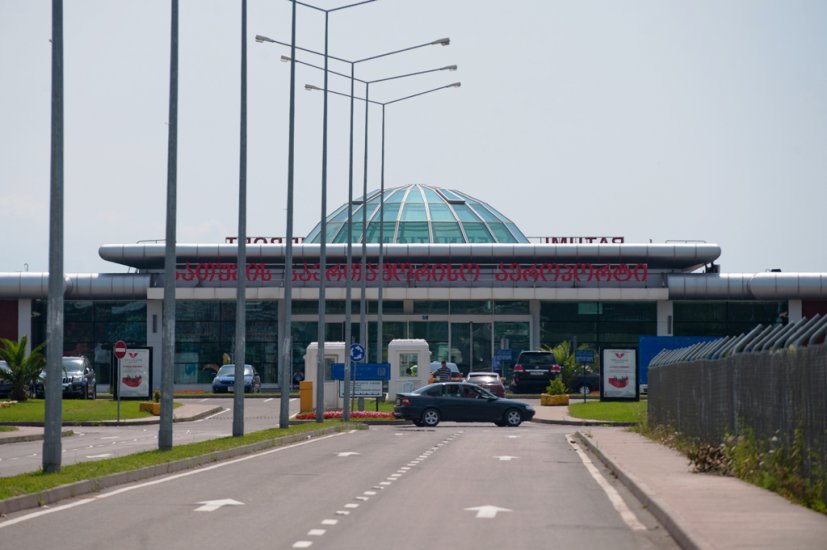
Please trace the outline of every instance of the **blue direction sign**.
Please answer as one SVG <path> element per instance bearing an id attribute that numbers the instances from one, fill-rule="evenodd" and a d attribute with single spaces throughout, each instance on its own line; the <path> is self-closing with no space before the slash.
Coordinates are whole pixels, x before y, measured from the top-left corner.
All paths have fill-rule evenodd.
<path id="1" fill-rule="evenodd" d="M 362 363 L 351 367 L 351 380 L 390 380 L 391 367 L 390 363 Z M 331 366 L 331 375 L 333 380 L 344 380 L 344 363 L 333 363 Z"/>
<path id="2" fill-rule="evenodd" d="M 594 350 L 575 350 L 575 362 L 578 364 L 594 364 Z"/>
<path id="3" fill-rule="evenodd" d="M 364 361 L 366 355 L 365 348 L 360 344 L 356 343 L 351 345 L 350 352 L 350 357 L 352 362 L 356 362 L 358 363 Z"/>

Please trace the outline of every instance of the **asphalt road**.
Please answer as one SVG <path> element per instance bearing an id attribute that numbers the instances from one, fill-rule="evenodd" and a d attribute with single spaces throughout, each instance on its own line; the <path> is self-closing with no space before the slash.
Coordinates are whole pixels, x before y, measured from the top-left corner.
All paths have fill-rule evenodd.
<path id="1" fill-rule="evenodd" d="M 547 548 L 676 548 L 671 538 L 624 489 L 570 442 L 568 427 L 527 423 L 513 430 L 490 425 L 442 423 L 435 430 L 406 426 L 384 426 L 324 437 L 120 488 L 39 510 L 16 513 L 0 520 L 0 537 L 5 548 L 134 549 L 318 548 L 340 550 L 374 548 L 412 549 Z"/>
<path id="2" fill-rule="evenodd" d="M 69 427 L 76 435 L 62 438 L 62 466 L 84 461 L 110 458 L 147 450 L 157 449 L 159 426 L 155 425 L 88 426 Z M 173 444 L 178 445 L 232 435 L 232 397 L 198 400 L 193 402 L 224 408 L 223 412 L 201 420 L 173 423 Z M 39 470 L 42 465 L 43 441 L 0 445 L 0 477 Z M 280 400 L 276 398 L 245 398 L 244 410 L 245 422 L 245 433 L 279 426 L 279 414 Z M 298 399 L 290 399 L 290 415 L 298 411 Z"/>

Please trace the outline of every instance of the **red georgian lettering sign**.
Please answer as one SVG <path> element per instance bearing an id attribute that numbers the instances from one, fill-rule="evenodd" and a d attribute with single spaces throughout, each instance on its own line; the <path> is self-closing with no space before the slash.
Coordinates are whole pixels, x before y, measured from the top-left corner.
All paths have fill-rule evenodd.
<path id="1" fill-rule="evenodd" d="M 250 237 L 249 236 L 245 239 L 248 244 L 283 244 L 285 241 L 285 237 L 254 236 Z M 224 243 L 233 244 L 238 242 L 238 236 L 227 236 Z M 295 244 L 299 244 L 304 241 L 304 237 L 293 237 L 292 239 Z"/>
<path id="2" fill-rule="evenodd" d="M 490 274 L 485 280 L 516 283 L 623 282 L 645 282 L 648 277 L 648 264 L 603 264 L 581 263 L 572 264 L 550 263 L 531 264 L 515 263 L 482 266 L 478 263 L 433 263 L 385 262 L 380 275 L 378 263 L 368 263 L 363 275 L 361 263 L 353 263 L 349 276 L 345 265 L 335 264 L 327 267 L 324 276 L 328 283 L 352 281 L 361 283 L 363 276 L 366 282 L 401 283 L 475 283 L 483 280 L 483 273 Z M 188 263 L 176 270 L 176 281 L 223 282 L 236 281 L 238 276 L 237 264 L 208 262 Z M 292 281 L 302 283 L 319 283 L 321 274 L 318 264 L 304 264 L 293 267 Z M 273 270 L 265 263 L 249 263 L 246 268 L 246 279 L 252 282 L 268 282 L 274 279 Z"/>

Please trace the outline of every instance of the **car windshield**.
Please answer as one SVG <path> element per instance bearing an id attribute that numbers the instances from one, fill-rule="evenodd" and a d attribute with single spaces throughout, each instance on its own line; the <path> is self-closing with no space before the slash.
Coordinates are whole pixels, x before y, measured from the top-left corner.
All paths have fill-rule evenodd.
<path id="1" fill-rule="evenodd" d="M 234 376 L 235 372 L 235 365 L 230 364 L 226 365 L 223 365 L 220 369 L 217 374 L 219 376 Z M 244 369 L 244 375 L 252 375 L 252 366 L 246 365 Z"/>
<path id="2" fill-rule="evenodd" d="M 64 360 L 62 365 L 65 372 L 70 373 L 83 373 L 83 362 L 78 360 Z"/>
<path id="3" fill-rule="evenodd" d="M 519 362 L 524 365 L 546 365 L 555 363 L 555 359 L 553 353 L 538 353 L 536 354 L 524 354 L 519 358 Z"/>

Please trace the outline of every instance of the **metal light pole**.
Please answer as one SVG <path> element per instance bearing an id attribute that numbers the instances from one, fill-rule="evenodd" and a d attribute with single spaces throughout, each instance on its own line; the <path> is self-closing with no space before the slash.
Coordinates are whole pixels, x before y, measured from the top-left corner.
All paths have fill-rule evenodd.
<path id="1" fill-rule="evenodd" d="M 235 337 L 235 350 L 234 355 L 235 373 L 233 417 L 232 435 L 236 437 L 244 436 L 244 372 L 246 360 L 246 235 L 247 199 L 246 173 L 247 155 L 247 0 L 242 0 L 241 29 L 241 89 L 239 185 L 238 245 Z"/>
<path id="2" fill-rule="evenodd" d="M 171 5 L 170 89 L 169 98 L 168 162 L 167 185 L 166 226 L 164 275 L 164 290 L 162 324 L 161 412 L 159 422 L 159 431 L 158 446 L 160 450 L 171 450 L 173 442 L 173 405 L 174 365 L 176 305 L 175 288 L 176 258 L 177 166 L 177 112 L 178 90 L 178 0 L 172 0 Z"/>
<path id="3" fill-rule="evenodd" d="M 382 314 L 383 286 L 381 282 L 383 270 L 384 240 L 384 190 L 385 184 L 384 180 L 385 168 L 385 106 L 448 88 L 457 88 L 461 86 L 461 82 L 455 82 L 450 84 L 399 98 L 391 101 L 383 102 L 360 98 L 356 98 L 382 107 L 382 133 L 380 203 L 379 261 L 378 270 L 380 279 L 378 287 L 377 332 L 377 360 L 381 361 L 383 357 L 383 341 Z M 305 89 L 313 91 L 322 89 L 314 85 L 306 84 Z M 344 93 L 330 91 L 328 92 L 345 97 L 352 97 Z M 439 70 L 449 69 L 454 71 L 457 66 L 449 66 Z M 403 75 L 395 78 L 399 78 L 411 75 Z"/>
<path id="4" fill-rule="evenodd" d="M 63 264 L 64 186 L 64 120 L 63 95 L 63 0 L 52 0 L 51 119 L 50 197 L 48 307 L 47 316 L 47 357 L 45 391 L 44 434 L 42 468 L 45 473 L 55 473 L 60 471 L 62 450 L 61 434 L 62 414 L 62 362 L 64 335 L 64 281 Z"/>
<path id="5" fill-rule="evenodd" d="M 348 202 L 346 282 L 346 294 L 345 315 L 346 319 L 345 334 L 345 345 L 346 349 L 344 367 L 344 375 L 343 420 L 348 421 L 350 417 L 350 373 L 351 367 L 349 348 L 351 343 L 352 306 L 351 302 L 352 288 L 352 215 L 353 191 L 353 138 L 354 116 L 354 102 L 355 68 L 357 64 L 386 57 L 397 54 L 428 46 L 437 45 L 446 46 L 450 44 L 450 38 L 444 38 L 409 47 L 355 60 L 347 60 L 326 55 L 326 57 L 350 64 L 351 94 L 349 152 Z M 324 56 L 325 54 L 305 48 L 296 47 L 293 44 L 290 57 L 291 67 L 296 67 L 295 53 L 296 49 L 317 55 Z M 260 42 L 271 42 L 284 45 L 288 44 L 257 34 L 256 40 Z"/>
<path id="6" fill-rule="evenodd" d="M 365 0 L 365 1 L 326 10 L 306 3 L 297 2 L 301 5 L 324 13 L 325 17 L 324 32 L 324 89 L 322 161 L 320 253 L 319 270 L 320 275 L 319 298 L 319 317 L 317 335 L 318 348 L 316 378 L 316 392 L 315 396 L 316 406 L 316 422 L 324 422 L 324 392 L 325 370 L 326 310 L 326 252 L 327 230 L 326 224 L 327 212 L 327 164 L 328 126 L 328 97 L 327 93 L 328 81 L 329 39 L 329 16 L 331 12 L 339 11 L 364 4 L 375 2 L 377 0 Z"/>

